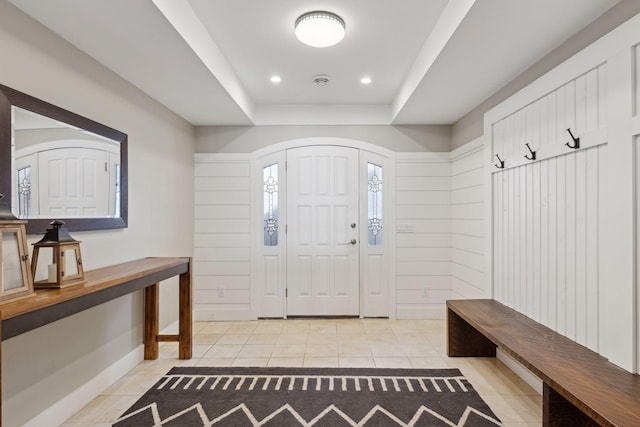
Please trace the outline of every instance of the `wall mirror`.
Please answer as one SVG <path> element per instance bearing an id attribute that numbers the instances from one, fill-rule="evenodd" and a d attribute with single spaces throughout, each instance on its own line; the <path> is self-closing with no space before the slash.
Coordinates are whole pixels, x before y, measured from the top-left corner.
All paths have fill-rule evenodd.
<path id="1" fill-rule="evenodd" d="M 11 204 L 10 209 L 17 218 L 28 220 L 27 229 L 28 234 L 42 233 L 48 228 L 51 221 L 57 219 L 64 221 L 68 230 L 95 230 L 127 227 L 128 199 L 127 194 L 127 135 L 104 125 L 0 84 L 0 191 Z"/>

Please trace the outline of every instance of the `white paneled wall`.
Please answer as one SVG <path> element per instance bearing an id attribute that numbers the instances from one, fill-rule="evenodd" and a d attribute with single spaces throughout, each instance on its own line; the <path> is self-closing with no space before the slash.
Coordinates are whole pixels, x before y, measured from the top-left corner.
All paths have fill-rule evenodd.
<path id="1" fill-rule="evenodd" d="M 538 159 L 567 153 L 568 147 L 564 144 L 572 140 L 567 129 L 580 138 L 580 145 L 584 147 L 602 143 L 606 126 L 606 91 L 607 87 L 606 74 L 606 65 L 603 64 L 563 84 L 551 92 L 491 125 L 493 156 L 497 163 L 496 154 L 504 161 L 506 167 L 518 166 L 530 162 L 523 156 L 530 155 L 525 145 L 528 144 L 537 154 Z"/>
<path id="2" fill-rule="evenodd" d="M 451 297 L 451 169 L 449 153 L 397 154 L 396 167 L 396 217 L 397 245 L 396 263 L 397 279 L 397 318 L 440 318 L 444 316 L 444 302 Z"/>
<path id="3" fill-rule="evenodd" d="M 640 81 L 638 46 L 640 39 L 640 14 L 611 32 L 485 114 L 485 166 L 490 169 L 485 179 L 492 220 L 487 222 L 491 244 L 486 254 L 490 259 L 488 275 L 493 287 L 493 296 L 502 302 L 601 354 L 630 372 L 637 372 L 640 365 L 640 336 L 638 284 L 637 232 L 640 219 L 637 202 L 640 197 L 638 147 L 633 144 L 640 132 L 638 85 Z M 576 151 L 564 144 L 571 141 L 567 127 L 581 140 Z M 536 160 L 525 159 L 527 142 L 536 153 Z M 503 170 L 495 168 L 497 153 L 505 162 Z"/>
<path id="4" fill-rule="evenodd" d="M 251 243 L 250 222 L 251 214 L 251 175 L 249 158 L 245 155 L 195 154 L 195 168 L 194 275 L 194 307 L 196 320 L 237 319 L 251 319 Z"/>
<path id="5" fill-rule="evenodd" d="M 451 217 L 452 221 L 451 230 L 452 282 L 452 298 L 481 298 L 490 296 L 490 288 L 485 284 L 484 265 L 485 261 L 484 252 L 485 246 L 484 205 L 484 165 L 483 142 L 481 138 L 465 145 L 451 152 Z"/>
<path id="6" fill-rule="evenodd" d="M 606 169 L 600 166 L 606 162 L 606 64 L 602 64 L 561 85 L 549 93 L 491 125 L 493 153 L 505 160 L 505 169 L 493 169 L 493 290 L 494 298 L 597 352 L 599 339 L 599 250 L 601 223 L 601 192 L 606 181 Z M 580 149 L 575 150 L 564 145 L 571 140 L 567 127 L 571 129 L 574 136 L 580 138 Z M 537 161 L 526 159 L 526 142 L 536 152 Z"/>
<path id="7" fill-rule="evenodd" d="M 599 252 L 602 211 L 601 195 L 607 172 L 601 165 L 606 164 L 607 144 L 510 169 L 493 174 L 494 208 L 494 298 L 576 341 L 594 350 L 598 351 L 598 305 L 600 256 Z"/>

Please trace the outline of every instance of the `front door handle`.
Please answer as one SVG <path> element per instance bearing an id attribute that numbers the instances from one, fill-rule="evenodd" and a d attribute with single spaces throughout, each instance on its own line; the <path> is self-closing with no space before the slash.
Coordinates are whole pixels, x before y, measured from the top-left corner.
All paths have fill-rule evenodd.
<path id="1" fill-rule="evenodd" d="M 354 238 L 355 239 L 351 239 L 348 243 L 348 244 L 355 245 L 357 244 L 357 240 Z"/>

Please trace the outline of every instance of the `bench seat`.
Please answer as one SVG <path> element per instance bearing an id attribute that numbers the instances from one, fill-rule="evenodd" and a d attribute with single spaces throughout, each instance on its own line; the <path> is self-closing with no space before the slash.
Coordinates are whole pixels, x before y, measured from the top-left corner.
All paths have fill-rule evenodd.
<path id="1" fill-rule="evenodd" d="M 632 374 L 613 364 L 598 354 L 522 314 L 494 300 L 483 299 L 479 300 L 447 300 L 447 323 L 448 343 L 447 352 L 450 357 L 495 357 L 497 347 L 514 358 L 543 381 L 543 426 L 640 426 L 640 376 Z"/>

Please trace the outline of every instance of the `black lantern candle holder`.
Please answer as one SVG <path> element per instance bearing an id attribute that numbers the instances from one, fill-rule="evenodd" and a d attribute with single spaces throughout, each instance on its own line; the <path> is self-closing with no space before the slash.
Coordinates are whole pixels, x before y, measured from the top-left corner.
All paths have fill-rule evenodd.
<path id="1" fill-rule="evenodd" d="M 64 222 L 59 220 L 51 222 L 52 228 L 47 229 L 44 237 L 38 242 L 34 244 L 33 256 L 31 266 L 31 272 L 35 279 L 38 265 L 40 250 L 44 248 L 51 248 L 52 253 L 51 264 L 47 264 L 47 278 L 43 280 L 38 280 L 34 281 L 34 288 L 63 288 L 69 286 L 81 284 L 85 282 L 80 247 L 80 242 L 72 238 L 69 234 L 68 230 L 64 227 Z"/>

